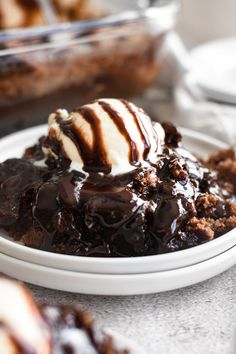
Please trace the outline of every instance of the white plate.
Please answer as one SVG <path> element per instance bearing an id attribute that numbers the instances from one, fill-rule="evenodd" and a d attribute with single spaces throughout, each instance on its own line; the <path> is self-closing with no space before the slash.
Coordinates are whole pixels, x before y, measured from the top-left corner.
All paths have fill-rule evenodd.
<path id="1" fill-rule="evenodd" d="M 146 294 L 166 291 L 184 287 L 206 280 L 222 272 L 236 264 L 236 245 L 230 249 L 219 255 L 208 260 L 188 267 L 167 271 L 142 274 L 105 274 L 85 273 L 62 270 L 30 263 L 22 261 L 0 253 L 0 257 L 1 271 L 7 275 L 30 283 L 48 288 L 85 294 L 104 295 L 131 295 Z"/>
<path id="2" fill-rule="evenodd" d="M 28 262 L 55 268 L 73 271 L 102 274 L 129 274 L 154 272 L 179 268 L 195 264 L 213 257 L 227 250 L 236 244 L 236 229 L 217 239 L 196 247 L 189 249 L 168 254 L 154 256 L 126 258 L 113 258 L 109 259 L 103 258 L 71 256 L 50 253 L 29 248 L 7 239 L 7 234 L 2 229 L 0 240 L 0 252 L 15 258 L 28 261 Z M 0 140 L 0 162 L 10 157 L 21 156 L 25 148 L 35 143 L 38 137 L 46 133 L 46 125 L 37 127 L 31 128 L 9 136 Z M 201 155 L 205 156 L 217 150 L 217 149 L 226 147 L 225 144 L 211 137 L 185 129 L 181 129 L 184 137 L 184 144 L 188 149 Z"/>
<path id="3" fill-rule="evenodd" d="M 205 94 L 210 98 L 228 103 L 236 104 L 236 38 L 228 38 L 210 42 L 196 48 L 191 52 L 192 66 L 192 71 L 199 85 Z"/>

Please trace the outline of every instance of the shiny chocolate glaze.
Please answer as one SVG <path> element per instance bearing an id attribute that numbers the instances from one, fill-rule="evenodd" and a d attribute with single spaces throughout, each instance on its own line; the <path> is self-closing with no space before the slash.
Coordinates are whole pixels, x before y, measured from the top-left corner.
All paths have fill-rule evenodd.
<path id="1" fill-rule="evenodd" d="M 87 174 L 72 170 L 66 157 L 62 154 L 58 160 L 48 156 L 45 167 L 40 167 L 34 162 L 41 159 L 42 147 L 51 143 L 47 138 L 41 138 L 37 146 L 27 149 L 23 159 L 8 160 L 0 165 L 0 224 L 8 230 L 11 236 L 23 242 L 27 245 L 49 251 L 76 255 L 109 257 L 142 256 L 174 251 L 198 245 L 221 235 L 235 226 L 226 220 L 235 214 L 231 201 L 234 197 L 218 182 L 216 172 L 210 170 L 181 146 L 181 135 L 172 124 L 166 123 L 162 125 L 165 131 L 165 143 L 161 154 L 156 156 L 156 162 L 147 167 L 138 167 L 131 172 L 120 176 L 112 176 L 106 173 L 95 173 L 90 165 L 89 154 L 83 142 L 78 146 L 84 158 Z M 102 143 L 99 139 L 99 127 L 94 127 L 96 120 L 94 113 L 87 110 L 81 112 L 88 122 L 92 122 L 97 139 L 97 147 L 102 149 Z M 63 132 L 78 142 L 76 133 L 71 127 L 69 121 L 62 124 Z M 118 120 L 116 113 L 101 102 L 105 109 Z M 135 163 L 135 147 L 131 144 L 131 157 Z M 93 163 L 102 161 L 101 155 L 97 154 Z M 222 225 L 218 228 L 212 224 L 219 219 Z M 144 137 L 146 131 L 142 130 L 143 137 L 149 150 L 148 140 Z M 55 144 L 54 149 L 61 149 Z M 208 222 L 205 226 L 201 222 Z"/>

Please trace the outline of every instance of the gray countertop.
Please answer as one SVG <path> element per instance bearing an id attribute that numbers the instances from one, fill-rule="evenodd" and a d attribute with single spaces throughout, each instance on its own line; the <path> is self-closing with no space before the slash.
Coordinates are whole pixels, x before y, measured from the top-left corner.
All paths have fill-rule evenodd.
<path id="1" fill-rule="evenodd" d="M 30 285 L 31 289 L 40 303 L 60 304 L 64 303 L 68 304 L 76 302 L 93 313 L 101 325 L 111 328 L 135 340 L 150 354 L 236 354 L 236 266 L 226 272 L 214 278 L 199 284 L 186 288 L 168 292 L 150 295 L 121 297 L 89 296 L 50 290 Z"/>

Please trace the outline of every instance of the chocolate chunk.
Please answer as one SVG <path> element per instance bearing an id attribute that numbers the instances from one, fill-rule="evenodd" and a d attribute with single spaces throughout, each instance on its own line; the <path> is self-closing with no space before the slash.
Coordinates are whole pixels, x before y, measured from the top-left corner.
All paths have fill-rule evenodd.
<path id="1" fill-rule="evenodd" d="M 178 147 L 178 146 L 182 139 L 182 137 L 180 133 L 177 129 L 172 123 L 168 122 L 163 122 L 162 125 L 165 131 L 165 142 L 167 146 L 174 147 L 174 148 Z"/>

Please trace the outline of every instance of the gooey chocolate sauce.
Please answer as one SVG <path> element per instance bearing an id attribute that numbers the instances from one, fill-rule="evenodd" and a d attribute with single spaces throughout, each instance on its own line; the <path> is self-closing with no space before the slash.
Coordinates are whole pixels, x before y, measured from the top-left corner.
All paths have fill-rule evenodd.
<path id="1" fill-rule="evenodd" d="M 87 150 L 94 162 L 100 163 L 104 160 L 87 147 L 83 137 L 78 136 L 76 127 L 71 126 L 71 120 L 59 121 L 64 133 L 73 140 L 85 161 L 86 168 L 90 171 L 88 176 L 82 173 L 63 167 L 55 158 L 41 173 L 38 167 L 32 163 L 43 145 L 43 139 L 37 148 L 33 147 L 31 157 L 28 149 L 28 161 L 23 159 L 8 160 L 0 166 L 0 184 L 4 186 L 0 192 L 0 224 L 11 230 L 14 238 L 15 225 L 17 225 L 16 239 L 20 233 L 27 236 L 31 247 L 32 224 L 38 243 L 35 247 L 54 252 L 85 256 L 102 256 L 107 257 L 140 256 L 163 253 L 186 248 L 206 241 L 203 231 L 195 229 L 190 232 L 186 227 L 187 223 L 196 215 L 197 200 L 198 196 L 212 194 L 221 201 L 223 211 L 226 202 L 222 191 L 213 172 L 205 167 L 194 157 L 179 145 L 181 137 L 178 131 L 170 124 L 163 124 L 166 140 L 161 154 L 157 155 L 157 162 L 148 168 L 140 167 L 125 175 L 113 176 L 108 173 L 103 175 L 90 170 L 90 162 L 87 156 L 83 157 Z M 94 136 L 99 137 L 100 126 L 97 122 L 98 118 L 86 108 L 81 113 L 93 128 Z M 102 101 L 100 104 L 110 113 L 111 119 L 119 124 L 121 119 L 113 109 Z M 99 138 L 96 147 L 102 147 Z M 145 129 L 142 128 L 143 139 L 145 139 Z M 22 181 L 22 175 L 24 181 L 23 185 L 17 181 Z M 7 203 L 5 193 L 9 196 Z M 94 133 L 94 125 L 98 124 Z M 147 140 L 146 148 L 150 148 Z M 12 183 L 12 175 L 16 183 Z M 24 193 L 27 187 L 29 192 Z M 58 149 L 57 144 L 53 148 Z"/>

